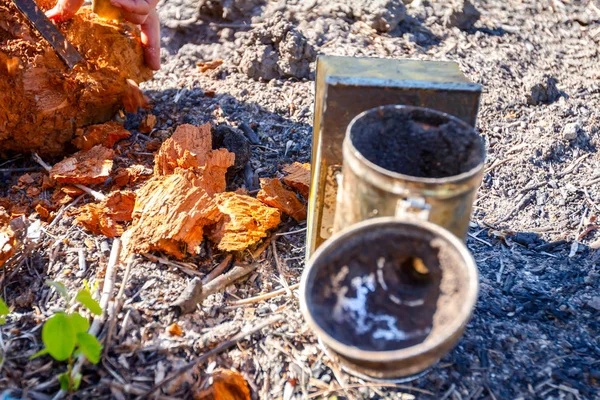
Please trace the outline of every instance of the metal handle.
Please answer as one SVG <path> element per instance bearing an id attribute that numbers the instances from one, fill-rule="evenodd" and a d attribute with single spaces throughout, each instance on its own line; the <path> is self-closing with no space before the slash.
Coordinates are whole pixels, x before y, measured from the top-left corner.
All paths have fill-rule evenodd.
<path id="1" fill-rule="evenodd" d="M 411 197 L 404 199 L 397 200 L 395 216 L 400 218 L 415 217 L 421 220 L 427 221 L 429 217 L 431 206 L 427 204 L 424 198 L 418 197 Z"/>

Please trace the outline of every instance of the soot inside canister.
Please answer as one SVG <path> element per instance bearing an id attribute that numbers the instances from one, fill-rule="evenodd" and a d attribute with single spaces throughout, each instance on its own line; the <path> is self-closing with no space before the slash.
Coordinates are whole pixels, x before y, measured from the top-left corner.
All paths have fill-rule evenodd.
<path id="1" fill-rule="evenodd" d="M 457 175 L 470 171 L 484 161 L 484 145 L 480 136 L 471 128 L 432 110 L 412 108 L 381 107 L 361 117 L 352 127 L 350 137 L 355 148 L 369 161 L 387 170 L 415 177 L 428 178 L 443 178 Z"/>
<path id="2" fill-rule="evenodd" d="M 399 349 L 415 345 L 424 341 L 430 333 L 439 296 L 442 273 L 437 248 L 431 245 L 431 239 L 424 232 L 412 237 L 391 227 L 383 227 L 373 231 L 363 232 L 338 243 L 336 247 L 315 261 L 315 274 L 307 303 L 311 310 L 316 323 L 330 335 L 341 343 L 369 351 L 383 351 Z"/>

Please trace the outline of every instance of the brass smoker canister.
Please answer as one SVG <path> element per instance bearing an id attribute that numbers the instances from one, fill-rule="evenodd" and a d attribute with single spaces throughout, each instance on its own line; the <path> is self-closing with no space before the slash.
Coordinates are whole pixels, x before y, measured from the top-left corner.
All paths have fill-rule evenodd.
<path id="1" fill-rule="evenodd" d="M 385 216 L 407 217 L 417 216 L 443 227 L 462 239 L 466 237 L 473 203 L 482 178 L 485 156 L 485 147 L 481 138 L 470 125 L 448 114 L 424 108 L 398 105 L 389 105 L 365 111 L 352 120 L 343 143 L 343 173 L 339 175 L 337 199 L 334 227 L 334 233 L 366 219 Z"/>

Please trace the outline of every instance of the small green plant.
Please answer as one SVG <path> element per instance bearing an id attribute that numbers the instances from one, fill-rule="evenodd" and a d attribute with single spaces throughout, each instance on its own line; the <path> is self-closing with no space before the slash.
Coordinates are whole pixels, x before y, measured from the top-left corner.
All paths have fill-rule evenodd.
<path id="1" fill-rule="evenodd" d="M 46 321 L 42 329 L 42 338 L 45 348 L 32 356 L 31 359 L 48 354 L 58 361 L 68 361 L 68 370 L 58 376 L 62 391 L 74 391 L 78 389 L 82 378 L 81 374 L 72 375 L 74 363 L 79 354 L 83 354 L 87 360 L 96 365 L 100 360 L 102 347 L 96 337 L 87 332 L 90 326 L 88 319 L 77 312 L 60 311 L 56 313 Z M 80 290 L 74 298 L 70 296 L 66 288 L 62 283 L 48 280 L 47 284 L 54 288 L 65 300 L 67 310 L 76 302 L 88 309 L 93 314 L 100 315 L 102 311 L 101 306 L 92 298 L 91 291 L 86 281 L 84 289 Z"/>
<path id="2" fill-rule="evenodd" d="M 0 299 L 0 325 L 4 325 L 6 317 L 9 313 L 10 312 L 8 307 L 1 297 Z"/>

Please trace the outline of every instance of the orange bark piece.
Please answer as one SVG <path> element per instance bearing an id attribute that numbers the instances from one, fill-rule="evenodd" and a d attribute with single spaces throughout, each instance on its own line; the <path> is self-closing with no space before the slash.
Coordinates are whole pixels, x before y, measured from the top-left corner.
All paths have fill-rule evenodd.
<path id="1" fill-rule="evenodd" d="M 223 64 L 223 60 L 222 59 L 218 59 L 213 61 L 207 62 L 197 62 L 197 66 L 200 72 L 204 73 L 204 72 L 218 68 L 219 66 Z"/>
<path id="2" fill-rule="evenodd" d="M 127 86 L 122 99 L 123 105 L 126 111 L 132 113 L 136 113 L 140 107 L 146 109 L 150 107 L 148 98 L 145 96 L 135 81 L 131 79 L 126 79 Z"/>
<path id="3" fill-rule="evenodd" d="M 210 240 L 217 244 L 219 249 L 225 251 L 243 251 L 263 238 L 267 236 L 268 231 L 278 226 L 280 222 L 280 213 L 277 209 L 266 206 L 258 200 L 251 197 L 230 192 L 216 194 L 215 197 L 218 209 L 220 212 L 219 221 L 211 230 L 208 236 Z"/>
<path id="4" fill-rule="evenodd" d="M 306 207 L 298 198 L 294 192 L 284 187 L 279 179 L 272 179 L 262 178 L 260 181 L 261 189 L 257 195 L 257 199 L 270 206 L 276 208 L 289 215 L 297 221 L 302 221 L 306 219 Z"/>
<path id="5" fill-rule="evenodd" d="M 169 334 L 175 336 L 183 336 L 183 331 L 177 322 L 175 322 L 167 327 L 167 329 L 166 329 Z"/>
<path id="6" fill-rule="evenodd" d="M 106 148 L 100 145 L 98 145 L 87 151 L 81 151 L 73 155 L 56 164 L 50 172 L 50 177 L 59 183 L 76 184 L 82 184 L 84 185 L 102 183 L 107 179 L 110 174 L 113 165 L 114 151 Z"/>
<path id="7" fill-rule="evenodd" d="M 206 389 L 193 392 L 193 400 L 251 400 L 251 394 L 248 384 L 243 376 L 238 372 L 227 370 L 215 370 L 211 376 L 212 384 Z"/>
<path id="8" fill-rule="evenodd" d="M 200 186 L 200 180 L 194 172 L 181 169 L 176 169 L 173 174 L 165 176 L 155 176 L 144 184 L 137 192 L 137 197 L 133 214 L 133 222 L 131 228 L 124 234 L 123 239 L 127 255 L 134 252 L 143 253 L 154 251 L 162 251 L 176 258 L 181 259 L 185 257 L 187 253 L 194 255 L 200 251 L 200 245 L 203 241 L 204 227 L 216 223 L 220 214 L 212 196 Z"/>
<path id="9" fill-rule="evenodd" d="M 141 122 L 138 127 L 139 132 L 146 134 L 151 132 L 157 122 L 157 120 L 156 116 L 152 114 L 147 114 Z"/>
<path id="10" fill-rule="evenodd" d="M 4 265 L 7 260 L 14 254 L 16 245 L 16 236 L 14 232 L 11 228 L 10 223 L 11 218 L 4 208 L 0 208 L 0 267 Z"/>
<path id="11" fill-rule="evenodd" d="M 152 71 L 145 65 L 140 31 L 133 24 L 109 22 L 103 20 L 91 12 L 90 7 L 83 7 L 68 23 L 56 24 L 58 28 L 86 60 L 70 70 L 46 41 L 40 40 L 39 36 L 10 0 L 0 0 L 0 55 L 0 59 L 9 60 L 0 64 L 0 151 L 37 152 L 42 155 L 61 155 L 71 140 L 77 128 L 109 121 L 122 106 L 126 91 L 133 91 L 127 81 L 141 82 L 152 78 Z M 57 1 L 35 0 L 43 11 L 53 6 Z"/>
<path id="12" fill-rule="evenodd" d="M 152 171 L 144 166 L 137 164 L 125 168 L 121 168 L 116 171 L 113 179 L 115 186 L 120 188 L 125 186 L 134 184 L 143 180 L 150 178 Z"/>
<path id="13" fill-rule="evenodd" d="M 188 169 L 203 166 L 206 162 L 207 155 L 212 149 L 212 142 L 211 125 L 208 123 L 199 127 L 188 124 L 180 125 L 175 131 L 172 136 L 163 143 L 155 157 L 155 163 L 154 172 L 158 175 L 167 175 L 172 173 L 177 167 Z"/>
<path id="14" fill-rule="evenodd" d="M 91 203 L 83 206 L 70 215 L 76 215 L 76 222 L 95 234 L 102 234 L 109 238 L 121 236 L 124 230 L 123 223 L 131 221 L 136 197 L 134 193 L 129 191 L 116 191 L 109 194 L 104 200 L 99 203 Z"/>
<path id="15" fill-rule="evenodd" d="M 308 199 L 309 193 L 310 184 L 311 176 L 311 168 L 310 163 L 302 164 L 298 162 L 293 163 L 284 167 L 283 171 L 288 174 L 288 175 L 281 179 L 285 184 L 295 189 L 306 199 Z"/>
<path id="16" fill-rule="evenodd" d="M 35 207 L 35 211 L 39 214 L 40 218 L 44 221 L 47 221 L 50 216 L 50 211 L 45 207 L 41 204 L 37 204 Z"/>
<path id="17" fill-rule="evenodd" d="M 59 190 L 69 196 L 74 198 L 75 197 L 83 194 L 84 192 L 83 190 L 77 187 L 73 186 L 64 186 Z"/>
<path id="18" fill-rule="evenodd" d="M 80 150 L 86 151 L 97 145 L 102 145 L 108 148 L 112 148 L 117 142 L 130 136 L 130 132 L 125 129 L 122 124 L 114 121 L 90 126 L 84 129 L 77 129 L 76 138 L 71 142 Z"/>
<path id="19" fill-rule="evenodd" d="M 226 173 L 228 168 L 234 165 L 235 159 L 235 154 L 225 149 L 220 149 L 216 150 L 212 150 L 207 154 L 206 163 L 202 170 L 201 186 L 211 195 L 225 191 L 226 187 Z"/>

